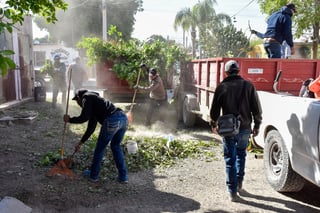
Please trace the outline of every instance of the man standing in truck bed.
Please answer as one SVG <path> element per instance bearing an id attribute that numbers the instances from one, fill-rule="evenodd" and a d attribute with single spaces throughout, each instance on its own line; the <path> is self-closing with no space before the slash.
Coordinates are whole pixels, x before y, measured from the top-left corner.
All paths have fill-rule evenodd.
<path id="1" fill-rule="evenodd" d="M 292 32 L 292 22 L 291 18 L 294 13 L 296 13 L 296 8 L 293 3 L 289 3 L 278 11 L 272 14 L 269 18 L 267 22 L 267 28 L 264 34 L 264 47 L 268 55 L 268 58 L 281 58 L 281 44 L 285 41 L 290 47 L 291 55 L 293 55 L 295 50 L 294 49 L 293 39 Z"/>

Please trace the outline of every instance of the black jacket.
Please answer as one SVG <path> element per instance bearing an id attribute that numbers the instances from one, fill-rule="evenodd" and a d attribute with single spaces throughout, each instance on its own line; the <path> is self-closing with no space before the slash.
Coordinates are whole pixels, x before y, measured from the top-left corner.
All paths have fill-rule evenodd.
<path id="1" fill-rule="evenodd" d="M 115 105 L 111 102 L 99 96 L 99 94 L 94 92 L 87 92 L 83 94 L 82 99 L 82 109 L 81 113 L 78 117 L 74 117 L 70 118 L 70 123 L 83 123 L 89 120 L 88 125 L 86 131 L 83 136 L 81 140 L 83 142 L 85 142 L 91 135 L 95 130 L 98 121 L 101 125 L 102 125 L 105 119 L 109 116 L 116 111 L 121 110 L 121 109 L 115 107 Z"/>
<path id="2" fill-rule="evenodd" d="M 218 86 L 215 91 L 214 97 L 212 103 L 210 113 L 211 121 L 211 125 L 215 128 L 222 109 L 222 115 L 229 114 L 240 114 L 241 125 L 240 128 L 243 129 L 251 129 L 252 120 L 254 120 L 254 128 L 259 129 L 262 119 L 262 112 L 260 102 L 255 88 L 251 82 L 244 80 L 241 76 L 237 75 L 232 75 L 225 78 Z M 242 89 L 245 81 L 245 85 L 244 92 Z"/>

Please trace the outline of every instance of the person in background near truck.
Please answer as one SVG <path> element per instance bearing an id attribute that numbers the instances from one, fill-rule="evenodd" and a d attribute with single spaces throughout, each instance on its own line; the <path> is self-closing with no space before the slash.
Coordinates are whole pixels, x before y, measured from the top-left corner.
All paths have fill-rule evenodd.
<path id="1" fill-rule="evenodd" d="M 66 72 L 66 65 L 59 60 L 61 59 L 60 55 L 55 55 L 54 58 L 54 64 L 53 62 L 54 69 L 52 69 L 49 73 L 49 74 L 52 78 L 53 83 L 52 102 L 52 107 L 54 108 L 56 107 L 57 99 L 59 91 L 63 92 L 62 93 L 62 105 L 65 105 L 66 103 L 66 93 L 67 89 Z"/>
<path id="2" fill-rule="evenodd" d="M 71 68 L 72 70 L 72 78 L 71 78 L 73 86 L 74 92 L 75 94 L 82 86 L 83 82 L 87 81 L 88 77 L 87 78 L 87 74 L 82 64 L 81 65 L 80 57 L 78 57 L 75 59 L 75 63 L 69 66 L 68 73 L 70 73 Z"/>
<path id="3" fill-rule="evenodd" d="M 145 124 L 146 126 L 150 126 L 153 113 L 157 110 L 157 111 L 161 111 L 159 110 L 166 105 L 166 92 L 164 87 L 163 82 L 156 69 L 152 67 L 149 71 L 149 86 L 147 87 L 136 85 L 132 88 L 142 90 L 149 91 L 149 104 L 146 116 L 146 120 Z"/>
<path id="4" fill-rule="evenodd" d="M 292 22 L 291 18 L 293 14 L 297 12 L 294 3 L 290 3 L 273 13 L 269 18 L 267 22 L 267 28 L 264 34 L 264 47 L 267 53 L 269 58 L 281 58 L 281 46 L 283 43 L 285 40 L 290 47 L 290 50 L 292 55 L 295 53 L 293 41 L 292 30 Z"/>
<path id="5" fill-rule="evenodd" d="M 121 183 L 128 183 L 127 171 L 125 163 L 122 149 L 120 145 L 123 139 L 128 126 L 128 120 L 126 114 L 121 109 L 116 107 L 113 103 L 100 97 L 98 93 L 83 89 L 79 89 L 72 100 L 76 100 L 78 105 L 82 108 L 81 114 L 77 117 L 71 117 L 68 115 L 64 115 L 64 121 L 66 122 L 78 124 L 88 122 L 87 128 L 79 143 L 76 145 L 75 150 L 79 151 L 84 142 L 90 137 L 95 130 L 98 122 L 101 124 L 101 127 L 96 145 L 92 162 L 91 168 L 85 171 L 84 175 L 94 182 L 99 181 L 99 174 L 101 165 L 107 146 L 111 140 L 110 146 L 118 172 L 118 176 L 116 180 Z"/>
<path id="6" fill-rule="evenodd" d="M 245 172 L 246 150 L 250 134 L 254 137 L 258 135 L 260 126 L 262 119 L 262 112 L 260 102 L 255 88 L 251 82 L 245 80 L 240 76 L 238 75 L 239 69 L 238 62 L 231 60 L 225 64 L 225 71 L 227 76 L 218 86 L 215 91 L 210 111 L 211 122 L 210 122 L 213 133 L 217 134 L 217 123 L 221 110 L 223 115 L 228 114 L 235 114 L 239 113 L 241 122 L 239 133 L 235 136 L 227 137 L 223 137 L 223 149 L 226 168 L 226 183 L 228 192 L 229 192 L 231 201 L 236 203 L 239 199 L 237 192 L 241 190 Z M 253 130 L 251 126 L 252 119 L 254 122 Z M 241 103 L 237 103 L 238 97 L 240 97 Z"/>

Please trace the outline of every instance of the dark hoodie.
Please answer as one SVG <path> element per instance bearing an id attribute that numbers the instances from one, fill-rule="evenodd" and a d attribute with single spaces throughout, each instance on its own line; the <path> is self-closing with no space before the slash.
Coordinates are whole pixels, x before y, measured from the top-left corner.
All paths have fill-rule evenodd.
<path id="1" fill-rule="evenodd" d="M 89 120 L 88 124 L 87 129 L 82 138 L 81 141 L 84 142 L 88 139 L 95 130 L 98 121 L 101 125 L 102 125 L 105 119 L 109 116 L 116 111 L 120 110 L 119 108 L 115 107 L 115 105 L 111 102 L 99 96 L 99 94 L 95 92 L 85 90 L 81 90 L 77 93 L 81 99 L 81 105 L 82 109 L 81 114 L 77 117 L 71 117 L 70 119 L 70 123 L 83 123 Z"/>
<path id="2" fill-rule="evenodd" d="M 286 6 L 284 6 L 278 11 L 272 14 L 269 18 L 267 22 L 267 27 L 266 32 L 264 36 L 266 38 L 272 38 L 276 39 L 281 45 L 285 40 L 289 46 L 293 48 L 292 28 L 292 22 L 291 18 L 293 14 L 292 13 L 291 9 L 290 9 Z"/>

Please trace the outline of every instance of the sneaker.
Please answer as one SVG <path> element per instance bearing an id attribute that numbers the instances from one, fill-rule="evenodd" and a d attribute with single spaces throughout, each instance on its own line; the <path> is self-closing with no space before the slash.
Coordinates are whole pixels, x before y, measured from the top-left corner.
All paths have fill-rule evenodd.
<path id="1" fill-rule="evenodd" d="M 230 194 L 229 192 L 229 197 L 231 202 L 238 202 L 240 199 L 238 195 L 236 194 L 238 193 L 231 192 Z"/>
<path id="2" fill-rule="evenodd" d="M 88 169 L 83 172 L 85 173 L 83 173 L 86 178 L 90 180 L 88 181 L 94 182 L 98 182 L 99 180 L 99 178 L 92 178 L 91 175 L 91 171 L 92 170 Z"/>
<path id="3" fill-rule="evenodd" d="M 124 184 L 128 184 L 128 179 L 122 180 L 118 177 L 117 176 L 116 181 L 119 183 Z"/>

